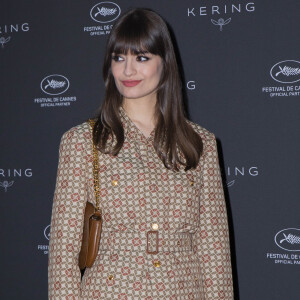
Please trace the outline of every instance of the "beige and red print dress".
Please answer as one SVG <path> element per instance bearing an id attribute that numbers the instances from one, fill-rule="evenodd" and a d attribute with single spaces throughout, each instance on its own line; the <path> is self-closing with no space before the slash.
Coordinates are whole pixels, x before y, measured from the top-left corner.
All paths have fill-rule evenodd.
<path id="1" fill-rule="evenodd" d="M 214 134 L 197 124 L 187 120 L 202 138 L 204 143 L 204 153 L 196 169 L 185 172 L 182 167 L 178 173 L 165 168 L 153 148 L 154 130 L 147 139 L 128 116 L 121 106 L 120 113 L 125 135 L 123 147 L 117 156 L 105 155 L 99 152 L 100 168 L 100 200 L 104 218 L 99 252 L 93 267 L 86 270 L 82 280 L 78 264 L 78 255 L 81 245 L 84 212 L 86 201 L 95 202 L 93 187 L 91 133 L 87 122 L 72 128 L 63 135 L 60 146 L 57 179 L 52 214 L 50 235 L 48 277 L 49 291 L 49 299 L 75 299 L 162 300 L 192 300 L 233 300 L 232 276 L 227 216 L 215 138 Z"/>

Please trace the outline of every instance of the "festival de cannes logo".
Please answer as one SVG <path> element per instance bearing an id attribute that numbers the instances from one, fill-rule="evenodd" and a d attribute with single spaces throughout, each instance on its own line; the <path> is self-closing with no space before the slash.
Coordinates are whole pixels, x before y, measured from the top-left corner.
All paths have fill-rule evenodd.
<path id="1" fill-rule="evenodd" d="M 44 231 L 44 235 L 47 240 L 49 240 L 50 234 L 50 225 L 49 225 L 45 227 Z"/>
<path id="2" fill-rule="evenodd" d="M 300 63 L 299 61 L 291 60 L 287 60 L 276 63 L 271 69 L 270 72 L 271 77 L 276 81 L 282 83 L 293 83 L 299 81 L 300 81 Z"/>
<path id="3" fill-rule="evenodd" d="M 294 228 L 288 228 L 280 231 L 275 235 L 274 239 L 277 246 L 287 251 L 300 251 L 300 229 Z"/>
<path id="4" fill-rule="evenodd" d="M 68 89 L 70 85 L 69 81 L 65 76 L 56 74 L 55 74 L 47 76 L 43 79 L 40 85 L 43 92 L 49 95 L 58 95 L 63 93 L 68 90 Z"/>
<path id="5" fill-rule="evenodd" d="M 41 252 L 45 255 L 48 255 L 49 245 L 47 244 L 41 244 L 37 245 L 37 247 L 38 252 L 39 251 L 43 251 Z M 50 225 L 47 225 L 44 230 L 44 236 L 49 242 L 50 234 Z"/>
<path id="6" fill-rule="evenodd" d="M 112 2 L 101 2 L 92 7 L 92 8 L 90 12 L 91 17 L 94 21 L 102 23 L 106 23 L 111 22 L 118 18 L 119 14 L 120 16 L 121 11 L 120 7 L 116 4 Z"/>

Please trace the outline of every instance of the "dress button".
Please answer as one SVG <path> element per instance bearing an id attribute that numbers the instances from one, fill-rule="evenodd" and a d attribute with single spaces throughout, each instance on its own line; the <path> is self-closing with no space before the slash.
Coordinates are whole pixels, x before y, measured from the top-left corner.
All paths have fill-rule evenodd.
<path id="1" fill-rule="evenodd" d="M 155 267 L 160 267 L 161 263 L 160 261 L 154 261 L 153 263 Z"/>
<path id="2" fill-rule="evenodd" d="M 116 180 L 112 180 L 112 185 L 114 186 L 118 185 L 118 181 Z"/>
<path id="3" fill-rule="evenodd" d="M 190 185 L 193 186 L 194 185 L 194 181 L 190 181 Z"/>
<path id="4" fill-rule="evenodd" d="M 151 226 L 153 230 L 158 230 L 159 225 L 157 223 L 153 223 Z"/>
<path id="5" fill-rule="evenodd" d="M 114 279 L 114 276 L 113 275 L 109 275 L 108 278 L 110 280 Z"/>

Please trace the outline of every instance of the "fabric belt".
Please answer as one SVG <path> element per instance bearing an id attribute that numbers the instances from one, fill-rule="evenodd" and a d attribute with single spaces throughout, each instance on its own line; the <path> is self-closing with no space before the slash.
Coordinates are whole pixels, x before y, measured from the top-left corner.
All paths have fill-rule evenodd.
<path id="1" fill-rule="evenodd" d="M 157 231 L 152 230 L 148 231 L 140 232 L 118 231 L 108 231 L 102 230 L 99 251 L 105 251 L 109 250 L 114 251 L 145 251 L 149 254 L 156 254 L 160 252 L 181 252 L 192 251 L 192 240 L 193 234 L 186 232 L 169 233 L 162 231 L 157 230 Z"/>

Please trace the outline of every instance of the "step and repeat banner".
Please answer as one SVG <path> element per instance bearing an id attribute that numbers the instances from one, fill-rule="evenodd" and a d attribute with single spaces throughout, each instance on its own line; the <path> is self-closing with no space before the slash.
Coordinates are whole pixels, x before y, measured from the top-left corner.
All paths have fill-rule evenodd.
<path id="1" fill-rule="evenodd" d="M 1 156 L 0 160 L 1 272 L 0 299 L 47 299 L 47 271 L 49 228 L 56 176 L 60 138 L 65 131 L 94 115 L 101 103 L 104 93 L 102 70 L 105 43 L 115 20 L 126 10 L 133 7 L 148 7 L 159 13 L 169 23 L 177 51 L 184 87 L 184 95 L 190 119 L 216 134 L 227 203 L 231 235 L 231 248 L 236 300 L 300 300 L 299 276 L 300 272 L 300 158 L 300 29 L 299 22 L 300 2 L 295 0 L 252 1 L 242 0 L 195 0 L 149 1 L 145 0 L 87 1 L 37 1 L 3 0 L 0 6 L 0 94 Z"/>

